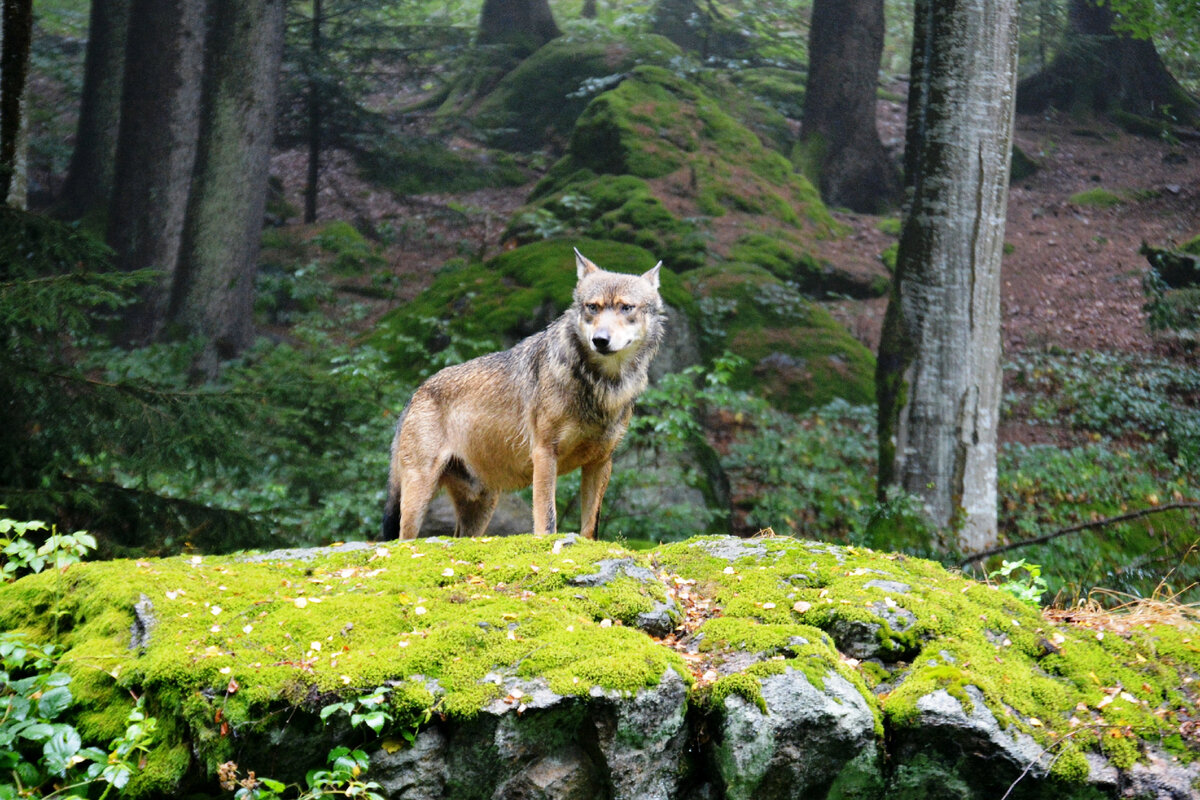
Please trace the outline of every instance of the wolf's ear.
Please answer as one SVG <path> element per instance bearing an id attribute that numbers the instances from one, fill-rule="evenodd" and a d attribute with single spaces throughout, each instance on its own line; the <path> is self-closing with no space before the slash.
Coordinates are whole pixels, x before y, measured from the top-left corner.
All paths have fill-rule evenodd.
<path id="1" fill-rule="evenodd" d="M 576 249 L 574 249 L 576 257 L 577 275 L 577 279 L 581 280 L 587 275 L 600 269 L 597 265 L 585 257 Z"/>
<path id="2" fill-rule="evenodd" d="M 642 275 L 641 277 L 651 283 L 651 284 L 657 291 L 660 286 L 659 273 L 662 265 L 662 261 L 659 261 L 654 267 Z"/>

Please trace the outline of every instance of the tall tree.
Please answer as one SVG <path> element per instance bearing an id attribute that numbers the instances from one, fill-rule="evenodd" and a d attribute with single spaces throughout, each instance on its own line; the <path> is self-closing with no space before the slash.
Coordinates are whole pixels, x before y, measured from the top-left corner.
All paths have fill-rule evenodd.
<path id="1" fill-rule="evenodd" d="M 561 35 L 547 0 L 484 0 L 477 39 L 479 44 L 505 44 L 513 46 L 520 52 L 531 52 L 550 40 Z"/>
<path id="2" fill-rule="evenodd" d="M 97 210 L 106 210 L 112 193 L 125 63 L 126 41 L 129 24 L 131 0 L 92 0 L 89 23 L 83 87 L 74 150 L 55 214 L 64 219 L 77 219 Z"/>
<path id="3" fill-rule="evenodd" d="M 141 343 L 157 336 L 165 323 L 169 291 L 175 275 L 196 154 L 203 60 L 205 2 L 201 0 L 133 0 L 127 42 L 126 65 L 107 240 L 116 253 L 116 265 L 125 270 L 156 269 L 162 272 L 162 281 L 144 292 L 143 301 L 128 314 L 128 339 Z"/>
<path id="4" fill-rule="evenodd" d="M 825 202 L 865 213 L 880 213 L 900 201 L 901 183 L 899 171 L 883 148 L 876 126 L 877 79 L 884 41 L 884 0 L 814 0 L 809 37 L 810 62 L 802 118 L 801 146 L 804 150 L 804 170 L 818 186 Z"/>
<path id="5" fill-rule="evenodd" d="M 879 409 L 879 490 L 882 497 L 893 484 L 921 497 L 934 525 L 958 528 L 958 545 L 964 551 L 978 550 L 994 542 L 996 534 L 996 434 L 1000 394 L 1000 273 L 1012 137 L 1016 72 L 1017 0 L 962 0 L 953 4 L 917 0 L 905 156 L 906 205 L 893 286 L 879 351 L 876 380 Z"/>
<path id="6" fill-rule="evenodd" d="M 252 332 L 254 284 L 266 196 L 284 26 L 285 0 L 215 0 L 209 31 L 199 147 L 177 272 L 173 282 L 168 317 L 190 333 L 201 335 L 211 344 L 209 366 L 215 366 L 211 356 L 229 357 L 249 343 Z"/>
<path id="7" fill-rule="evenodd" d="M 26 133 L 26 102 L 33 24 L 32 0 L 4 0 L 0 20 L 0 202 L 23 207 L 25 194 L 24 179 L 24 140 Z"/>
<path id="8" fill-rule="evenodd" d="M 1101 112 L 1119 111 L 1139 116 L 1161 119 L 1166 113 L 1183 122 L 1192 122 L 1200 118 L 1200 104 L 1170 75 L 1150 37 L 1152 29 L 1144 17 L 1136 28 L 1137 37 L 1121 26 L 1111 4 L 1092 0 L 1070 0 L 1066 37 L 1057 55 L 1045 69 L 1023 80 L 1018 87 L 1018 110 L 1025 113 L 1039 112 L 1051 106 L 1063 109 L 1086 109 Z M 1117 6 L 1145 5 L 1123 0 Z M 1195 25 L 1195 11 L 1193 7 L 1191 24 Z"/>

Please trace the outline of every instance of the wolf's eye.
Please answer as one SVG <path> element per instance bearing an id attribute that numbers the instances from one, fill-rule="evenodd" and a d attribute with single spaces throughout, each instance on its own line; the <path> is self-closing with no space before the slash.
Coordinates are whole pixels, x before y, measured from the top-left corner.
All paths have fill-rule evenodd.
<path id="1" fill-rule="evenodd" d="M 630 313 L 634 311 L 636 307 L 632 304 L 626 303 L 620 305 L 620 310 L 624 313 Z"/>
<path id="2" fill-rule="evenodd" d="M 585 309 L 588 313 L 593 314 L 599 313 L 601 309 L 600 304 L 596 303 L 585 303 Z"/>

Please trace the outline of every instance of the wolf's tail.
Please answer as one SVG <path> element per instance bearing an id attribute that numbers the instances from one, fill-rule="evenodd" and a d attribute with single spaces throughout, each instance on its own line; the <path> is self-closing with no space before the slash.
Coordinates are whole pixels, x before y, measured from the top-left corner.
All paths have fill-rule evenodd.
<path id="1" fill-rule="evenodd" d="M 399 452 L 400 432 L 408 410 L 407 405 L 401 413 L 398 419 L 391 449 L 391 456 L 387 488 L 387 495 L 384 508 L 381 529 L 381 541 L 393 540 L 399 537 L 400 519 L 400 473 Z"/>

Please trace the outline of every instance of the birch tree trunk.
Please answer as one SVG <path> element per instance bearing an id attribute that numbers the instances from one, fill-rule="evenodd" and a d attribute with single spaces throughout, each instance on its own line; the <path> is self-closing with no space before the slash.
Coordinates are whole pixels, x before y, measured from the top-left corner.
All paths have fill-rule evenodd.
<path id="1" fill-rule="evenodd" d="M 996 439 L 1000 394 L 1000 274 L 1011 150 L 1016 72 L 1017 0 L 963 0 L 953 4 L 917 0 L 905 155 L 906 206 L 892 294 L 885 319 L 876 376 L 879 405 L 879 490 L 882 497 L 893 484 L 921 497 L 933 524 L 956 530 L 959 549 L 966 553 L 984 548 L 996 540 Z"/>
<path id="2" fill-rule="evenodd" d="M 23 209 L 26 204 L 27 114 L 26 108 L 33 23 L 32 0 L 4 0 L 0 20 L 0 202 Z"/>
<path id="3" fill-rule="evenodd" d="M 170 321 L 190 333 L 204 337 L 211 345 L 205 368 L 215 368 L 214 356 L 227 359 L 249 343 L 252 333 L 254 285 L 266 197 L 284 27 L 284 0 L 216 0 L 212 9 L 199 146 L 176 278 L 173 285 L 168 314 Z"/>

